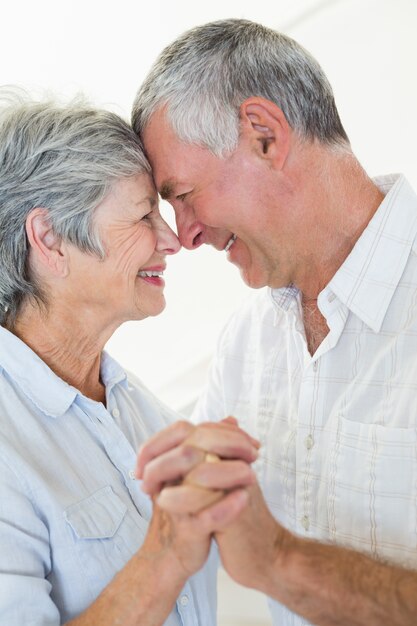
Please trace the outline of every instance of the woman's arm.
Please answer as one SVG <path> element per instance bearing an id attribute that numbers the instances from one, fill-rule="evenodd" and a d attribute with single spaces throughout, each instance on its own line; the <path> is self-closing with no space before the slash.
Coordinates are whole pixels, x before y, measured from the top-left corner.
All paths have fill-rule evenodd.
<path id="1" fill-rule="evenodd" d="M 214 526 L 212 522 L 207 523 L 197 515 L 167 513 L 155 504 L 151 522 L 144 541 L 140 548 L 84 612 L 67 622 L 67 626 L 149 626 L 164 623 L 187 579 L 202 567 L 208 556 Z M 57 626 L 63 622 L 54 600 L 54 591 L 52 587 L 54 560 L 54 547 L 51 543 L 47 517 L 37 509 L 36 494 L 32 493 L 23 476 L 14 472 L 12 463 L 9 467 L 2 457 L 0 464 L 0 626 L 31 623 L 41 626 Z M 244 505 L 238 491 L 225 495 L 219 491 L 216 497 L 226 500 L 232 521 Z M 225 489 L 252 484 L 253 478 L 237 460 L 238 473 L 234 472 L 232 481 L 224 483 Z M 199 465 L 204 458 L 204 451 L 191 446 L 184 448 L 184 459 Z M 243 434 L 234 436 L 236 456 L 247 454 L 247 436 Z M 212 494 L 208 490 L 200 489 L 200 493 Z M 239 467 L 244 468 L 238 481 Z M 71 597 L 70 590 L 66 589 L 65 596 Z"/>
<path id="2" fill-rule="evenodd" d="M 210 545 L 210 534 L 207 530 L 192 524 L 188 517 L 172 516 L 155 506 L 154 512 L 144 544 L 86 611 L 75 619 L 68 622 L 67 626 L 138 626 L 151 626 L 162 625 L 171 611 L 180 592 L 189 577 L 203 566 L 208 554 Z"/>

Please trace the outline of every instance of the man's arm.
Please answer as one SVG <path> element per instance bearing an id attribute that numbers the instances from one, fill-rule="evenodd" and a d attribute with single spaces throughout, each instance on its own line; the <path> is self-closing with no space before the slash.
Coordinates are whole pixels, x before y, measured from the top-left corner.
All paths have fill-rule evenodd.
<path id="1" fill-rule="evenodd" d="M 297 537 L 282 527 L 271 515 L 258 487 L 249 487 L 249 503 L 236 521 L 217 532 L 216 537 L 223 565 L 231 577 L 241 584 L 258 589 L 319 626 L 410 626 L 417 624 L 417 572 L 380 562 L 368 556 L 346 548 Z M 222 523 L 217 510 L 216 517 L 218 528 Z"/>
<path id="2" fill-rule="evenodd" d="M 417 624 L 417 572 L 381 562 L 363 554 L 335 545 L 329 545 L 298 537 L 282 527 L 271 514 L 257 485 L 246 489 L 247 503 L 234 522 L 230 523 L 229 503 L 225 500 L 213 505 L 202 501 L 200 483 L 213 489 L 219 488 L 229 471 L 228 462 L 222 461 L 215 464 L 189 465 L 191 479 L 181 485 L 170 487 L 168 497 L 161 491 L 158 500 L 165 509 L 192 513 L 206 507 L 199 515 L 202 522 L 216 528 L 216 538 L 223 564 L 229 575 L 242 585 L 258 589 L 319 626 L 410 626 Z M 178 439 L 170 450 L 165 438 L 162 455 L 143 467 L 150 491 L 157 492 L 164 484 L 164 454 L 169 453 L 171 459 L 177 455 L 182 445 Z M 213 442 L 204 430 L 204 426 L 198 426 L 194 435 L 200 446 L 209 452 L 223 450 L 228 458 L 234 453 L 227 449 L 227 440 L 219 441 L 211 448 Z M 176 479 L 182 479 L 188 473 L 184 463 Z M 151 458 L 153 454 L 145 447 L 141 458 Z M 158 441 L 153 441 L 153 452 L 158 449 Z M 223 433 L 217 431 L 216 436 L 222 437 Z"/>

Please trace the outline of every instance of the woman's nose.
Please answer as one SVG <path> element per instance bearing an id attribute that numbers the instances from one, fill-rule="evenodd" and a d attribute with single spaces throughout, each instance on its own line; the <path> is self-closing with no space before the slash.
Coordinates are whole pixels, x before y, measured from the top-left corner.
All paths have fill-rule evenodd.
<path id="1" fill-rule="evenodd" d="M 156 251 L 166 254 L 176 254 L 181 249 L 181 245 L 179 239 L 175 233 L 170 227 L 165 220 L 161 216 L 161 222 L 158 226 Z"/>

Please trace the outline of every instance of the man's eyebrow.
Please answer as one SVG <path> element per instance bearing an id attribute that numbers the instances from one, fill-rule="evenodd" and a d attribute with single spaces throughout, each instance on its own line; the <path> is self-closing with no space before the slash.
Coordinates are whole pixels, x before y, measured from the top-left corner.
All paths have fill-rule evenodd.
<path id="1" fill-rule="evenodd" d="M 162 199 L 167 200 L 173 195 L 174 186 L 174 182 L 170 181 L 167 181 L 163 182 L 160 188 L 159 193 Z"/>

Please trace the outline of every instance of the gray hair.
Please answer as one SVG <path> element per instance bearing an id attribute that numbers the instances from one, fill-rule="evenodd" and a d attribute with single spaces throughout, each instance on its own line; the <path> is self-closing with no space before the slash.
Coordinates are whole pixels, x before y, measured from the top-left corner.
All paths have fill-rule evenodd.
<path id="1" fill-rule="evenodd" d="M 140 141 L 128 123 L 112 112 L 96 109 L 80 98 L 64 105 L 51 101 L 33 101 L 22 91 L 11 88 L 0 90 L 0 325 L 12 325 L 24 301 L 29 297 L 40 304 L 46 304 L 45 294 L 30 270 L 28 259 L 28 245 L 25 228 L 25 221 L 30 211 L 38 206 L 47 209 L 54 234 L 84 251 L 104 258 L 104 251 L 99 235 L 94 227 L 94 210 L 109 192 L 117 179 L 151 171 Z"/>
<path id="2" fill-rule="evenodd" d="M 317 139 L 325 144 L 349 146 L 348 138 L 339 118 L 331 86 L 317 61 L 299 44 L 287 36 L 248 20 L 230 19 L 206 24 L 188 31 L 163 50 L 136 96 L 132 114 L 132 125 L 137 134 L 142 134 L 152 114 L 159 108 L 166 107 L 167 116 L 179 139 L 205 147 L 219 157 L 236 149 L 239 136 L 239 107 L 244 100 L 252 96 L 261 96 L 277 104 L 283 111 L 291 127 L 304 139 Z"/>

